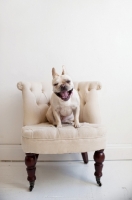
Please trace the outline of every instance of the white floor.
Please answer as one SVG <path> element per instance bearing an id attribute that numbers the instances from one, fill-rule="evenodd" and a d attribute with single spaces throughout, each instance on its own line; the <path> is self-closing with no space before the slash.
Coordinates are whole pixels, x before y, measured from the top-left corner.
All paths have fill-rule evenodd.
<path id="1" fill-rule="evenodd" d="M 81 162 L 73 161 L 75 162 L 37 162 L 37 168 L 36 173 L 37 179 L 35 183 L 35 187 L 31 193 L 28 190 L 29 185 L 26 179 L 27 176 L 24 162 L 0 162 L 0 200 L 132 200 L 132 161 L 105 161 L 104 164 L 102 182 L 102 187 L 97 186 L 94 175 L 94 163 L 95 162 L 91 161 L 86 165 Z"/>

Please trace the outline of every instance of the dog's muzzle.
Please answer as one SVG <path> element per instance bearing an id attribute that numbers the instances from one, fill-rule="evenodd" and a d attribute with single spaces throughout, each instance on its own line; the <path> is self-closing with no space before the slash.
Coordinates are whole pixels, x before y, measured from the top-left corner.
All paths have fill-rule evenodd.
<path id="1" fill-rule="evenodd" d="M 62 89 L 61 92 L 57 93 L 54 93 L 63 100 L 66 101 L 68 101 L 72 93 L 73 89 L 72 89 L 68 91 L 64 89 Z"/>

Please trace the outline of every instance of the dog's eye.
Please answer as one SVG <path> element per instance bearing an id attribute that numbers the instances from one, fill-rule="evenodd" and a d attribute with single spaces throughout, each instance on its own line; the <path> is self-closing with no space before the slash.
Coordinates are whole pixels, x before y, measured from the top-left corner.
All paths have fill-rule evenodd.
<path id="1" fill-rule="evenodd" d="M 59 83 L 55 83 L 54 86 L 57 86 L 58 84 Z"/>
<path id="2" fill-rule="evenodd" d="M 70 80 L 65 81 L 68 83 L 70 83 Z"/>

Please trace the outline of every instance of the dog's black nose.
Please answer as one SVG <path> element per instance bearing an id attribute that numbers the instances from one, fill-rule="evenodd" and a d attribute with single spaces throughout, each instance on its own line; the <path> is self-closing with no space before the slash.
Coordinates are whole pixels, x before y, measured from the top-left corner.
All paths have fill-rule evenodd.
<path id="1" fill-rule="evenodd" d="M 67 90 L 67 87 L 65 85 L 61 85 L 61 91 L 63 91 Z"/>

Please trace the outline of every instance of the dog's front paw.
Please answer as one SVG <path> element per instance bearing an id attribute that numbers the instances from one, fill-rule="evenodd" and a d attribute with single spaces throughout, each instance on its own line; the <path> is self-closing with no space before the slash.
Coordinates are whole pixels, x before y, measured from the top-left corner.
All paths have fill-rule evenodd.
<path id="1" fill-rule="evenodd" d="M 58 124 L 57 127 L 58 128 L 62 128 L 62 124 Z"/>
<path id="2" fill-rule="evenodd" d="M 74 122 L 74 126 L 75 128 L 79 128 L 80 127 L 80 123 L 78 122 Z"/>

